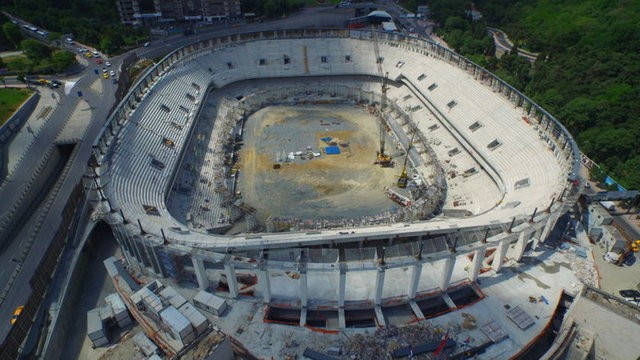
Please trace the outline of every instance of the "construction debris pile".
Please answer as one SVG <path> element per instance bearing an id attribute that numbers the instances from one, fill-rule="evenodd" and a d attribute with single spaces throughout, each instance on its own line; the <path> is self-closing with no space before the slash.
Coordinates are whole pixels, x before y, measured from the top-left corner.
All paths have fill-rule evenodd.
<path id="1" fill-rule="evenodd" d="M 349 337 L 349 340 L 342 344 L 341 351 L 345 358 L 354 359 L 363 359 L 374 360 L 393 359 L 393 352 L 402 348 L 415 346 L 426 343 L 443 341 L 444 337 L 451 338 L 460 331 L 460 327 L 456 325 L 450 328 L 446 329 L 434 326 L 426 321 L 414 326 L 398 327 L 390 326 L 378 329 L 372 334 L 358 334 Z M 455 347 L 443 349 L 438 356 L 433 352 L 417 355 L 415 353 L 413 359 L 445 359 L 455 352 Z"/>

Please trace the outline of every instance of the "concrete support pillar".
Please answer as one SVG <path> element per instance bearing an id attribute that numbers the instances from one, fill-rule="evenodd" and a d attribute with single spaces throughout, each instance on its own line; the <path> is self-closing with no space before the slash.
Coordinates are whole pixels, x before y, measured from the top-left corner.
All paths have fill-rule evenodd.
<path id="1" fill-rule="evenodd" d="M 237 278 L 235 272 L 235 267 L 233 263 L 225 263 L 224 267 L 227 280 L 228 284 L 230 297 L 235 298 L 239 297 L 238 296 L 238 289 Z"/>
<path id="2" fill-rule="evenodd" d="M 203 290 L 207 289 L 209 285 L 209 281 L 206 272 L 203 260 L 192 255 L 192 261 L 199 288 L 199 289 Z"/>
<path id="3" fill-rule="evenodd" d="M 268 270 L 266 269 L 260 269 L 257 274 L 259 284 L 260 284 L 263 296 L 263 303 L 267 304 L 271 302 L 271 298 L 270 279 Z"/>
<path id="4" fill-rule="evenodd" d="M 492 264 L 492 267 L 495 272 L 499 272 L 501 270 L 509 245 L 509 241 L 507 240 L 502 240 L 498 245 L 497 249 L 495 250 L 494 257 Z"/>
<path id="5" fill-rule="evenodd" d="M 424 314 L 416 303 L 415 301 L 410 301 L 409 304 L 414 314 L 418 320 L 423 320 L 424 318 Z"/>
<path id="6" fill-rule="evenodd" d="M 456 260 L 455 254 L 450 256 L 444 259 L 444 264 L 441 275 L 440 288 L 444 291 L 447 289 L 451 278 Z"/>
<path id="7" fill-rule="evenodd" d="M 469 278 L 471 282 L 475 282 L 477 279 L 481 269 L 482 269 L 484 257 L 487 248 L 483 247 L 481 248 L 480 248 L 475 252 L 473 260 L 471 266 L 469 270 Z"/>
<path id="8" fill-rule="evenodd" d="M 383 290 L 385 274 L 385 269 L 383 268 L 378 268 L 376 275 L 375 290 L 375 297 L 374 301 L 376 306 L 380 306 L 381 304 Z"/>
<path id="9" fill-rule="evenodd" d="M 521 260 L 525 250 L 527 244 L 528 238 L 528 232 L 524 229 L 519 235 L 518 240 L 515 247 L 515 253 L 514 258 L 517 262 Z"/>
<path id="10" fill-rule="evenodd" d="M 299 326 L 303 327 L 306 325 L 307 315 L 307 309 L 306 307 L 302 307 L 301 310 L 300 317 Z"/>
<path id="11" fill-rule="evenodd" d="M 346 268 L 344 272 L 342 268 L 340 270 L 339 277 L 338 298 L 338 307 L 340 308 L 344 308 L 345 304 L 346 282 Z"/>
<path id="12" fill-rule="evenodd" d="M 157 249 L 156 247 L 151 245 L 150 247 L 149 245 L 149 250 L 152 256 L 152 262 L 155 261 L 156 266 L 154 266 L 155 271 L 159 276 L 164 278 L 165 276 L 163 269 L 158 257 L 157 253 Z"/>
<path id="13" fill-rule="evenodd" d="M 416 295 L 417 289 L 421 275 L 422 269 L 422 263 L 417 263 L 412 267 L 411 280 L 409 286 L 408 297 L 411 301 L 412 300 L 414 299 Z"/>
<path id="14" fill-rule="evenodd" d="M 306 271 L 300 273 L 299 283 L 300 289 L 300 297 L 301 305 L 304 309 L 305 308 L 307 307 L 308 299 L 307 275 Z"/>
<path id="15" fill-rule="evenodd" d="M 541 243 L 545 243 L 544 242 L 550 234 L 557 220 L 556 216 L 551 215 L 548 219 L 546 224 L 538 241 Z"/>

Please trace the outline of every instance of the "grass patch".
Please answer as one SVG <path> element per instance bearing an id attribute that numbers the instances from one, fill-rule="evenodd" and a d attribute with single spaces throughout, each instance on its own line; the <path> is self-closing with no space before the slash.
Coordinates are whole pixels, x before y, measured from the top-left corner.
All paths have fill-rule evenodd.
<path id="1" fill-rule="evenodd" d="M 142 59 L 137 62 L 128 70 L 129 72 L 129 76 L 131 80 L 131 84 L 133 84 L 137 81 L 139 76 L 142 74 L 145 69 L 154 64 L 153 60 L 147 59 Z"/>
<path id="2" fill-rule="evenodd" d="M 4 124 L 6 121 L 21 105 L 34 91 L 27 89 L 5 88 L 0 88 L 0 126 Z"/>

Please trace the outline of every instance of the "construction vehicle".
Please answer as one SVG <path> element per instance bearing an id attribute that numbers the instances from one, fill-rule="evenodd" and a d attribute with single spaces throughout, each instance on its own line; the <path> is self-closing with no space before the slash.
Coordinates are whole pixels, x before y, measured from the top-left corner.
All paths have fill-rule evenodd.
<path id="1" fill-rule="evenodd" d="M 403 189 L 407 187 L 408 183 L 407 164 L 408 158 L 413 145 L 414 138 L 417 131 L 418 130 L 414 130 L 406 152 L 405 156 L 401 173 L 398 179 L 397 184 L 398 187 Z"/>
<path id="2" fill-rule="evenodd" d="M 382 78 L 382 84 L 380 106 L 377 112 L 380 125 L 379 142 L 379 150 L 377 151 L 375 164 L 377 164 L 383 167 L 391 167 L 393 164 L 392 157 L 385 153 L 385 147 L 386 125 L 384 117 L 384 111 L 386 106 L 387 98 L 386 94 L 388 73 L 383 73 L 382 64 L 383 59 L 380 55 L 375 29 L 372 25 L 372 36 L 375 55 L 375 59 L 377 67 L 378 76 Z"/>

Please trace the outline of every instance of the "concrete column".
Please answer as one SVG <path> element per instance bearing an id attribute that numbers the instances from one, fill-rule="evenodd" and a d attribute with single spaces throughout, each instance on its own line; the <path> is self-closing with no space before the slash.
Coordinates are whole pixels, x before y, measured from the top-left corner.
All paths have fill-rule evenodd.
<path id="1" fill-rule="evenodd" d="M 192 261 L 196 277 L 199 285 L 199 289 L 205 290 L 209 287 L 209 282 L 204 265 L 203 260 L 192 255 Z"/>
<path id="2" fill-rule="evenodd" d="M 483 264 L 484 256 L 486 252 L 486 248 L 482 247 L 475 252 L 474 256 L 469 273 L 469 278 L 471 282 L 475 282 L 477 279 Z"/>
<path id="3" fill-rule="evenodd" d="M 385 273 L 385 269 L 383 268 L 378 268 L 376 275 L 375 290 L 375 305 L 378 306 L 381 304 L 383 288 L 384 284 Z"/>
<path id="4" fill-rule="evenodd" d="M 497 249 L 495 250 L 494 257 L 492 264 L 492 267 L 494 271 L 498 272 L 501 270 L 509 245 L 509 241 L 505 240 L 502 240 L 498 245 Z"/>
<path id="5" fill-rule="evenodd" d="M 266 269 L 262 269 L 257 272 L 258 280 L 259 284 L 260 284 L 263 296 L 263 303 L 270 303 L 271 299 L 270 279 L 268 270 Z"/>
<path id="6" fill-rule="evenodd" d="M 338 299 L 338 307 L 340 308 L 344 308 L 345 304 L 346 282 L 346 269 L 343 271 L 342 267 L 340 270 L 339 277 Z"/>
<path id="7" fill-rule="evenodd" d="M 307 307 L 308 299 L 307 275 L 306 271 L 300 273 L 299 283 L 300 289 L 300 297 L 301 305 L 304 309 L 305 308 Z"/>
<path id="8" fill-rule="evenodd" d="M 235 272 L 235 267 L 233 263 L 225 263 L 224 267 L 225 269 L 225 275 L 226 275 L 229 288 L 229 292 L 231 297 L 233 298 L 237 298 L 238 294 L 238 290 L 237 279 Z"/>
<path id="9" fill-rule="evenodd" d="M 441 290 L 445 291 L 448 287 L 451 278 L 456 260 L 456 259 L 455 255 L 450 255 L 449 257 L 445 258 L 444 268 L 443 268 L 441 276 L 440 286 Z"/>
<path id="10" fill-rule="evenodd" d="M 156 269 L 157 274 L 164 278 L 165 276 L 162 266 L 157 255 L 157 248 L 154 246 L 150 246 L 150 253 L 152 254 L 153 258 L 154 261 L 155 259 L 155 263 L 157 266 L 157 271 Z"/>
<path id="11" fill-rule="evenodd" d="M 517 243 L 516 243 L 514 259 L 517 261 L 521 260 L 525 250 L 527 244 L 528 232 L 524 229 L 519 235 Z"/>
<path id="12" fill-rule="evenodd" d="M 408 297 L 411 301 L 415 298 L 422 270 L 422 263 L 417 263 L 412 267 L 411 279 L 408 293 Z"/>
<path id="13" fill-rule="evenodd" d="M 302 307 L 301 310 L 300 317 L 299 326 L 303 327 L 306 325 L 307 313 L 307 309 L 306 307 Z"/>
<path id="14" fill-rule="evenodd" d="M 555 225 L 556 222 L 558 218 L 552 215 L 549 217 L 540 237 L 539 240 L 540 243 L 543 243 L 550 234 L 551 231 Z"/>
<path id="15" fill-rule="evenodd" d="M 415 301 L 410 301 L 409 304 L 414 314 L 418 320 L 423 320 L 424 318 L 424 314 L 416 303 Z"/>

